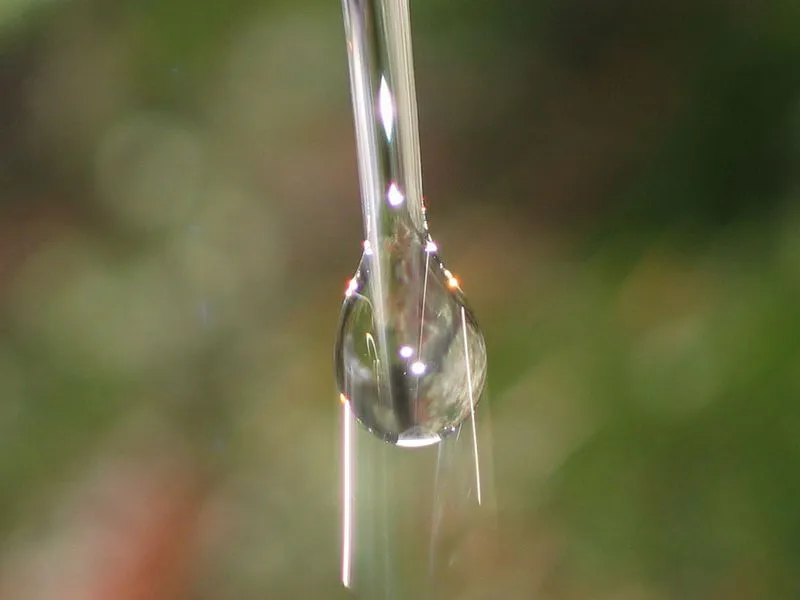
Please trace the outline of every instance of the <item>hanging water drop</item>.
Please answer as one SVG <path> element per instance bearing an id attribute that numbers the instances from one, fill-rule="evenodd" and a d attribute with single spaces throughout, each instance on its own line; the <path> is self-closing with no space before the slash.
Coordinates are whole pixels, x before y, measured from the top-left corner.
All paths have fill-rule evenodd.
<path id="1" fill-rule="evenodd" d="M 342 419 L 342 520 L 341 579 L 344 585 L 364 600 L 406 598 L 425 600 L 454 596 L 445 589 L 454 581 L 469 581 L 474 564 L 464 545 L 469 535 L 491 522 L 493 512 L 488 414 L 484 391 L 487 367 L 485 341 L 462 292 L 460 279 L 443 265 L 438 246 L 429 235 L 423 201 L 408 6 L 408 0 L 342 0 L 346 29 L 364 228 L 363 252 L 354 276 L 347 281 L 335 350 L 335 365 Z"/>
<path id="2" fill-rule="evenodd" d="M 434 444 L 453 431 L 474 412 L 486 380 L 486 351 L 483 336 L 463 295 L 458 279 L 444 267 L 428 231 L 423 204 L 407 0 L 343 0 L 348 42 L 365 234 L 364 249 L 359 267 L 346 289 L 335 353 L 338 389 L 361 424 L 380 438 L 396 445 L 417 447 Z"/>

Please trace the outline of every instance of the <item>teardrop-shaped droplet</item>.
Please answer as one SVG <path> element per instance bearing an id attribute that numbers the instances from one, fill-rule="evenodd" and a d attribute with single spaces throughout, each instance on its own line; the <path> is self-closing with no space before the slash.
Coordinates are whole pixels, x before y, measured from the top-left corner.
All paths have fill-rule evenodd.
<path id="1" fill-rule="evenodd" d="M 366 245 L 358 270 L 346 288 L 335 353 L 337 380 L 342 401 L 349 402 L 353 413 L 361 424 L 383 440 L 400 446 L 417 447 L 433 444 L 455 430 L 470 415 L 481 396 L 486 378 L 486 350 L 483 336 L 466 302 L 458 281 L 443 265 L 433 242 L 417 232 L 387 238 L 380 249 Z"/>

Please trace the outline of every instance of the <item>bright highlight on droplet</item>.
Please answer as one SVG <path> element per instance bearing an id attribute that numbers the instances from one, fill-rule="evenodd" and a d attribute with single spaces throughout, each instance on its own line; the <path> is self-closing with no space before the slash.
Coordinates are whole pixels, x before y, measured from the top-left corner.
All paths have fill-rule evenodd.
<path id="1" fill-rule="evenodd" d="M 438 251 L 438 247 L 436 243 L 432 240 L 428 240 L 426 244 L 425 251 L 429 253 L 437 252 Z"/>
<path id="2" fill-rule="evenodd" d="M 414 350 L 412 347 L 408 346 L 402 346 L 399 351 L 399 355 L 403 358 L 409 358 L 414 355 Z"/>
<path id="3" fill-rule="evenodd" d="M 409 448 L 423 448 L 437 443 L 441 441 L 440 436 L 430 436 L 432 437 L 416 438 L 399 438 L 396 445 L 400 447 Z"/>
<path id="4" fill-rule="evenodd" d="M 342 393 L 339 395 L 340 403 L 342 404 L 346 404 L 348 401 L 348 399 L 346 395 Z"/>
<path id="5" fill-rule="evenodd" d="M 405 197 L 396 184 L 392 183 L 389 188 L 387 195 L 388 202 L 393 206 L 399 206 L 405 201 Z"/>
<path id="6" fill-rule="evenodd" d="M 349 280 L 348 285 L 345 292 L 345 295 L 347 298 L 351 297 L 356 290 L 358 286 L 358 281 L 354 278 Z"/>
<path id="7" fill-rule="evenodd" d="M 444 274 L 447 279 L 447 284 L 450 289 L 456 289 L 460 287 L 460 283 L 458 279 L 447 269 L 443 269 Z"/>
<path id="8" fill-rule="evenodd" d="M 379 114 L 387 139 L 391 142 L 393 134 L 395 117 L 395 107 L 391 92 L 385 77 L 382 77 L 379 92 L 379 97 L 378 101 L 379 107 Z"/>
<path id="9" fill-rule="evenodd" d="M 412 363 L 410 367 L 411 373 L 415 375 L 422 375 L 427 371 L 427 366 L 423 363 L 419 361 L 415 361 L 417 362 Z"/>
<path id="10" fill-rule="evenodd" d="M 374 253 L 373 252 L 371 244 L 367 239 L 363 243 L 363 247 L 364 253 L 365 255 L 370 256 Z"/>

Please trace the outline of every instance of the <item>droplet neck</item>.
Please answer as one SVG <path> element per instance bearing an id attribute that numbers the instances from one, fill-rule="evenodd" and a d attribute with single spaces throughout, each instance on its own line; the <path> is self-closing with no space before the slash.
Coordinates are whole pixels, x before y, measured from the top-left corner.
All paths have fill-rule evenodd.
<path id="1" fill-rule="evenodd" d="M 417 110 L 413 72 L 413 63 L 408 0 L 342 0 L 347 39 L 353 109 L 354 114 L 365 238 L 377 247 L 382 241 L 403 231 L 426 233 L 422 193 Z"/>

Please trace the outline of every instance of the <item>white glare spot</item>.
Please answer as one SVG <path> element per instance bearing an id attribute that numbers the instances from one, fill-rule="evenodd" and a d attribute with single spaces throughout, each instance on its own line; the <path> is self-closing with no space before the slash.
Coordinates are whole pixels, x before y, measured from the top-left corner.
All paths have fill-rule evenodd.
<path id="1" fill-rule="evenodd" d="M 417 375 L 421 375 L 425 373 L 428 367 L 423 363 L 419 361 L 415 361 L 417 362 L 412 363 L 410 367 L 412 374 Z"/>
<path id="2" fill-rule="evenodd" d="M 410 358 L 414 353 L 414 349 L 409 346 L 402 346 L 399 351 L 399 355 L 403 358 Z"/>
<path id="3" fill-rule="evenodd" d="M 373 252 L 370 242 L 366 239 L 363 243 L 364 254 L 368 256 L 372 256 Z"/>
<path id="4" fill-rule="evenodd" d="M 390 204 L 395 207 L 400 205 L 404 202 L 405 198 L 404 196 L 395 183 L 392 183 L 388 190 L 387 197 Z"/>
<path id="5" fill-rule="evenodd" d="M 398 447 L 413 448 L 420 448 L 432 445 L 441 441 L 441 437 L 437 435 L 434 436 L 418 438 L 399 438 L 396 444 Z"/>
<path id="6" fill-rule="evenodd" d="M 436 243 L 432 240 L 428 240 L 427 245 L 426 243 L 425 251 L 429 253 L 437 252 L 438 251 L 438 247 Z"/>
<path id="7" fill-rule="evenodd" d="M 392 95 L 385 78 L 382 76 L 379 92 L 379 113 L 388 141 L 392 140 L 395 116 L 395 109 Z"/>

